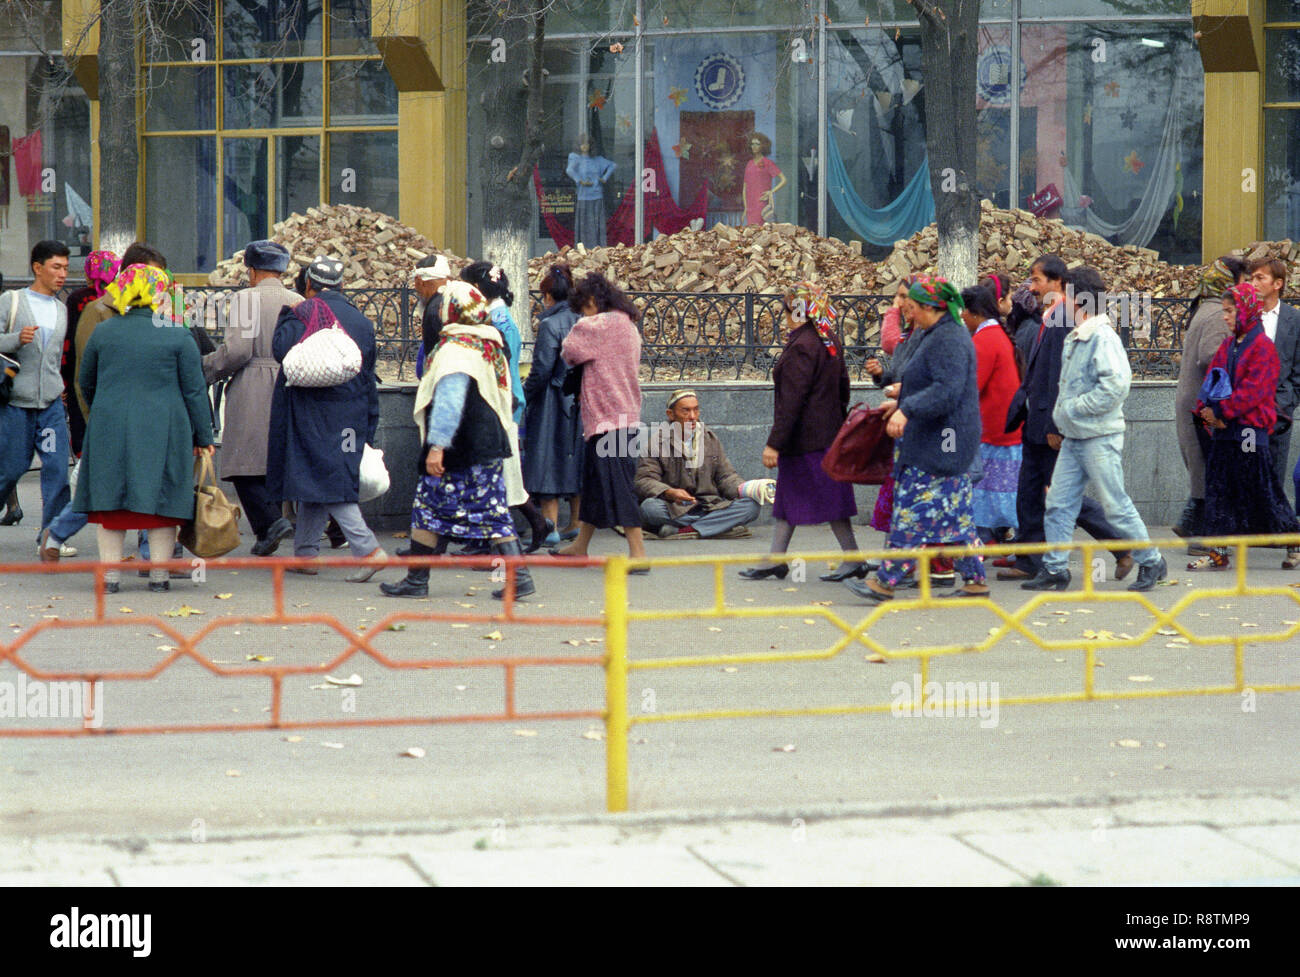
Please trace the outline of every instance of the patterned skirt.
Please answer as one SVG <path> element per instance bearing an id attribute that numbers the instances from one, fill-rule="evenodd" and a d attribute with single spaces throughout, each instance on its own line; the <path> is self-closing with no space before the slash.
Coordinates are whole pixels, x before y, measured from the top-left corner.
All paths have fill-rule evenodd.
<path id="1" fill-rule="evenodd" d="M 412 527 L 429 531 L 438 535 L 467 539 L 513 538 L 516 530 L 507 505 L 502 463 L 498 461 L 490 464 L 474 465 L 464 469 L 445 472 L 439 479 L 427 474 L 421 477 L 417 486 L 412 513 Z"/>
<path id="2" fill-rule="evenodd" d="M 973 505 L 975 522 L 978 527 L 992 529 L 1004 527 L 1017 528 L 1016 496 L 1022 455 L 1022 445 L 999 446 L 982 443 L 978 446 L 985 476 L 973 488 Z"/>
<path id="3" fill-rule="evenodd" d="M 973 513 L 972 487 L 969 475 L 935 476 L 912 466 L 904 466 L 894 487 L 893 519 L 887 542 L 889 548 L 912 549 L 934 544 L 980 544 Z M 884 560 L 877 576 L 879 583 L 894 588 L 915 566 L 915 560 Z M 956 569 L 967 582 L 982 584 L 985 580 L 983 560 L 976 555 L 955 560 Z"/>

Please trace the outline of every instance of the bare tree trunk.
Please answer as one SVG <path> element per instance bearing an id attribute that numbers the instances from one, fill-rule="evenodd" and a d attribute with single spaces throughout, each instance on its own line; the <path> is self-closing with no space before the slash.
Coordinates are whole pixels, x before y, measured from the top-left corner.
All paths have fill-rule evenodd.
<path id="1" fill-rule="evenodd" d="M 494 63 L 481 102 L 485 114 L 482 189 L 487 206 L 482 231 L 484 258 L 500 265 L 507 273 L 515 295 L 514 317 L 525 340 L 531 338 L 528 267 L 532 222 L 533 170 L 542 152 L 541 127 L 546 0 L 504 0 L 496 33 L 504 42 L 504 61 Z"/>
<path id="2" fill-rule="evenodd" d="M 975 171 L 977 155 L 976 114 L 976 66 L 978 43 L 979 0 L 908 0 L 918 11 L 921 28 L 927 146 L 938 233 L 938 272 L 960 289 L 975 284 L 978 277 L 980 209 L 979 195 L 975 189 Z"/>
<path id="3" fill-rule="evenodd" d="M 130 243 L 137 239 L 137 172 L 139 164 L 136 97 L 138 88 L 136 46 L 136 3 L 132 0 L 102 0 L 99 54 L 99 93 L 100 109 L 98 138 L 100 153 L 99 247 L 121 254 Z"/>

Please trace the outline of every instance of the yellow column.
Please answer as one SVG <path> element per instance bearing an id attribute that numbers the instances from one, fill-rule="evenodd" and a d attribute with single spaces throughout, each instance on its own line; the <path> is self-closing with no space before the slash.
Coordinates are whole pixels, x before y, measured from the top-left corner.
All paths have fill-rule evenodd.
<path id="1" fill-rule="evenodd" d="M 440 247 L 463 255 L 467 247 L 466 148 L 465 5 L 454 0 L 430 0 L 417 4 L 393 0 L 372 0 L 372 32 L 399 93 L 399 216 L 404 222 L 425 234 Z"/>
<path id="2" fill-rule="evenodd" d="M 1263 40 L 1264 0 L 1198 0 L 1192 4 L 1193 21 L 1205 72 L 1203 185 L 1204 193 L 1202 232 L 1203 261 L 1208 261 L 1260 238 L 1262 223 L 1260 199 L 1263 176 Z"/>

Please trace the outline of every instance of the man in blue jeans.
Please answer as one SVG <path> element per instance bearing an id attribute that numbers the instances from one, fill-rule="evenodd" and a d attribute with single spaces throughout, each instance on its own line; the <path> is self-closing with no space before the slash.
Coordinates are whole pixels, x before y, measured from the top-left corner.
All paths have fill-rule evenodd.
<path id="1" fill-rule="evenodd" d="M 1146 528 L 1126 492 L 1123 481 L 1122 454 L 1125 427 L 1123 405 L 1130 389 L 1131 371 L 1124 348 L 1105 311 L 1107 293 L 1100 275 L 1094 268 L 1082 266 L 1065 273 L 1066 301 L 1074 326 L 1066 338 L 1062 355 L 1059 393 L 1051 418 L 1063 438 L 1046 503 L 1045 534 L 1047 542 L 1064 543 L 1071 540 L 1087 483 L 1091 480 L 1106 518 L 1123 539 L 1149 540 Z M 1039 574 L 1020 585 L 1025 590 L 1065 590 L 1071 582 L 1066 549 L 1046 553 Z M 1157 549 L 1147 546 L 1132 553 L 1139 566 L 1137 580 L 1127 588 L 1131 591 L 1148 591 L 1167 576 L 1167 565 Z"/>
<path id="2" fill-rule="evenodd" d="M 68 311 L 57 295 L 67 278 L 69 250 L 61 241 L 38 241 L 30 255 L 34 282 L 30 287 L 6 293 L 0 300 L 0 353 L 18 362 L 21 370 L 14 379 L 9 403 L 0 408 L 0 499 L 6 499 L 29 467 L 34 453 L 41 458 L 42 533 L 69 500 L 69 438 L 64 401 L 64 382 L 60 371 Z"/>

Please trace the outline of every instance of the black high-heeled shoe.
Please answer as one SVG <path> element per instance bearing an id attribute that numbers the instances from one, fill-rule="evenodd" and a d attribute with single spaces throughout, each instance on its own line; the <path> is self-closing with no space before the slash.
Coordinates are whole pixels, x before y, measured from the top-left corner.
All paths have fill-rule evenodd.
<path id="1" fill-rule="evenodd" d="M 788 564 L 777 564 L 769 567 L 756 567 L 744 569 L 738 572 L 742 578 L 754 580 L 773 578 L 779 580 L 785 579 L 789 572 Z"/>
<path id="2" fill-rule="evenodd" d="M 820 580 L 826 582 L 840 582 L 852 578 L 865 578 L 869 572 L 869 568 L 867 564 L 861 562 L 843 565 L 834 571 L 819 576 Z"/>
<path id="3" fill-rule="evenodd" d="M 0 526 L 18 525 L 25 514 L 20 506 L 7 510 L 3 517 L 0 517 Z"/>

